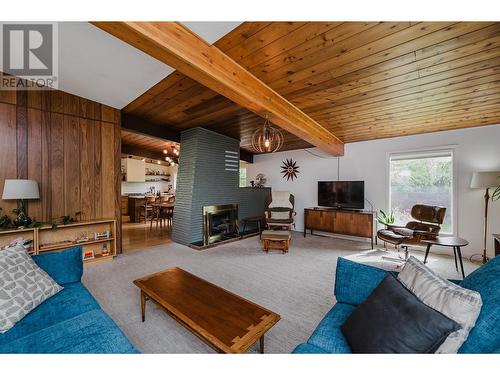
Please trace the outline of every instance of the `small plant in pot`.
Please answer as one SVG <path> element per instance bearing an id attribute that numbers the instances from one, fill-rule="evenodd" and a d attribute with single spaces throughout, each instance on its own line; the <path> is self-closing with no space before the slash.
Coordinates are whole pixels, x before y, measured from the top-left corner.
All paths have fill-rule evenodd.
<path id="1" fill-rule="evenodd" d="M 12 221 L 9 216 L 5 214 L 3 215 L 1 214 L 2 212 L 2 208 L 0 208 L 0 224 L 0 228 L 6 229 L 11 226 L 12 226 Z"/>
<path id="2" fill-rule="evenodd" d="M 388 226 L 393 225 L 395 221 L 395 217 L 393 211 L 392 213 L 392 210 L 390 214 L 386 214 L 383 210 L 380 210 L 380 214 L 377 214 L 377 222 L 383 225 Z"/>

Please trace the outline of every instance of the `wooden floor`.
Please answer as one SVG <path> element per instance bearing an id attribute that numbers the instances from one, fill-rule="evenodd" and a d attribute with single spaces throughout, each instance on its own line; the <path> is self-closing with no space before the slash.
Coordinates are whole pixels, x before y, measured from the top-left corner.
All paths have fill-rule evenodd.
<path id="1" fill-rule="evenodd" d="M 153 229 L 150 231 L 150 224 L 124 222 L 122 225 L 122 248 L 123 252 L 133 252 L 160 245 L 171 243 L 171 231 L 164 229 L 156 229 L 155 224 L 153 224 Z"/>

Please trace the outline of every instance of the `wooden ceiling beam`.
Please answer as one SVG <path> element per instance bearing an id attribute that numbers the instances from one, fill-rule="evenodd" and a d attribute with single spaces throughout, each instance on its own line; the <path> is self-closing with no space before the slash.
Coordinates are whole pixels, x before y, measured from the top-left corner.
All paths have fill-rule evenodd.
<path id="1" fill-rule="evenodd" d="M 242 67 L 216 47 L 209 44 L 181 24 L 172 22 L 93 22 L 94 25 L 155 58 L 171 66 L 207 87 L 215 91 L 247 109 L 263 117 L 268 116 L 271 122 L 329 153 L 340 156 L 344 154 L 344 144 L 330 132 Z"/>
<path id="2" fill-rule="evenodd" d="M 157 160 L 161 161 L 165 161 L 165 155 L 159 152 L 156 152 L 139 147 L 132 145 L 122 143 L 121 148 L 121 153 L 124 154 L 132 155 L 149 159 Z"/>
<path id="3" fill-rule="evenodd" d="M 150 136 L 156 138 L 163 140 L 176 142 L 180 142 L 180 132 L 170 129 L 165 126 L 157 125 L 137 116 L 122 113 L 122 128 L 129 131 Z"/>

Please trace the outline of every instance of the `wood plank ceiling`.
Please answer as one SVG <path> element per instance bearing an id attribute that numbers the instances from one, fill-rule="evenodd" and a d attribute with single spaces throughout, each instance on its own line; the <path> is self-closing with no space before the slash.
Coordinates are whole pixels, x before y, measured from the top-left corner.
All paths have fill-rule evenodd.
<path id="1" fill-rule="evenodd" d="M 174 142 L 167 141 L 149 136 L 129 131 L 122 129 L 121 134 L 122 145 L 137 147 L 141 149 L 162 154 L 163 154 L 163 150 L 168 150 L 170 157 L 172 154 L 172 147 L 178 145 L 178 143 Z"/>
<path id="2" fill-rule="evenodd" d="M 488 22 L 274 22 L 248 22 L 241 25 L 216 43 L 217 47 L 346 143 L 360 141 L 500 123 L 500 23 Z M 157 84 L 123 109 L 124 113 L 138 116 L 156 124 L 178 131 L 200 126 L 240 139 L 242 148 L 252 152 L 251 143 L 252 132 L 263 124 L 263 119 L 176 71 Z M 309 147 L 308 143 L 285 132 L 285 150 Z"/>

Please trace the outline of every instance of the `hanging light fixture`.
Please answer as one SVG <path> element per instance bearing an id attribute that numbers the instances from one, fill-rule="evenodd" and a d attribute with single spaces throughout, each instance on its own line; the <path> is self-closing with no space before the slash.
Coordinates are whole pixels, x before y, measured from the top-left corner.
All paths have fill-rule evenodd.
<path id="1" fill-rule="evenodd" d="M 269 120 L 267 114 L 266 117 L 265 122 L 262 128 L 257 129 L 253 134 L 252 139 L 252 146 L 255 151 L 261 153 L 266 153 L 275 152 L 279 150 L 283 145 L 284 139 L 282 132 L 277 128 L 270 125 Z"/>

